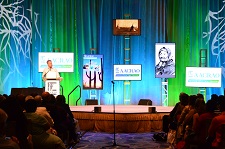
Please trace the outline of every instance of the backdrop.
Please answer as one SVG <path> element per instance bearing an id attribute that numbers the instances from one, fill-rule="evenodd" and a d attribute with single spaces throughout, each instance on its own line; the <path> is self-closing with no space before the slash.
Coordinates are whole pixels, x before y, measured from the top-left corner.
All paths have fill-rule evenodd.
<path id="1" fill-rule="evenodd" d="M 41 73 L 38 73 L 38 52 L 52 52 L 54 48 L 60 48 L 60 52 L 74 52 L 74 73 L 60 73 L 64 79 L 61 83 L 64 89 L 64 94 L 66 97 L 73 88 L 77 85 L 82 85 L 82 60 L 83 54 L 91 54 L 90 48 L 96 48 L 96 54 L 104 54 L 104 60 L 103 64 L 104 72 L 104 89 L 98 92 L 98 98 L 101 104 L 112 104 L 112 97 L 113 64 L 124 64 L 124 36 L 112 36 L 112 19 L 120 18 L 125 18 L 125 14 L 129 14 L 130 18 L 141 19 L 141 36 L 133 36 L 130 38 L 131 58 L 131 64 L 142 64 L 143 73 L 142 76 L 142 81 L 135 81 L 131 82 L 131 100 L 130 104 L 137 104 L 140 98 L 147 98 L 152 100 L 154 105 L 161 105 L 161 79 L 155 78 L 154 64 L 155 46 L 156 42 L 176 42 L 176 79 L 168 79 L 168 85 L 169 97 L 168 102 L 172 107 L 178 100 L 179 92 L 186 92 L 189 94 L 195 94 L 199 92 L 199 88 L 189 88 L 185 87 L 185 66 L 199 66 L 200 61 L 200 49 L 207 49 L 208 62 L 208 66 L 215 67 L 224 67 L 225 62 L 224 47 L 224 24 L 225 14 L 224 9 L 225 3 L 221 0 L 216 1 L 206 0 L 158 0 L 156 1 L 144 0 L 41 0 L 1 0 L 0 7 L 0 93 L 10 94 L 11 87 L 43 87 L 44 85 L 41 79 Z M 123 104 L 123 82 L 118 80 L 115 84 L 115 98 L 116 104 Z M 222 88 L 207 88 L 206 97 L 209 100 L 211 93 L 223 94 L 223 88 L 225 73 L 223 72 Z M 81 99 L 78 104 L 83 105 L 90 92 L 82 89 Z M 70 105 L 75 105 L 76 100 L 79 96 L 79 91 L 75 91 L 70 98 Z"/>

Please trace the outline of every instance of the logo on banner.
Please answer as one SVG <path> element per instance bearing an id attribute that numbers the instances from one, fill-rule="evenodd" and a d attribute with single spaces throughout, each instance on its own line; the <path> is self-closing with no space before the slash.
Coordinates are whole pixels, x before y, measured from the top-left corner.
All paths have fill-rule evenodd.
<path id="1" fill-rule="evenodd" d="M 140 75 L 141 70 L 140 69 L 136 69 L 122 68 L 117 67 L 115 72 L 116 74 L 116 76 L 121 77 L 125 77 L 123 76 L 127 77 L 131 77 L 129 76 L 135 77 L 139 77 Z"/>

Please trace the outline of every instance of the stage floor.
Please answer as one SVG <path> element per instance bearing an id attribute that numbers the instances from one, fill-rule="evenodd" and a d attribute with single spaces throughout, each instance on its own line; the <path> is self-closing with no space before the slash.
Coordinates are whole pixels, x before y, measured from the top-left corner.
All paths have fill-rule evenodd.
<path id="1" fill-rule="evenodd" d="M 173 108 L 174 107 L 157 106 L 153 106 L 137 105 L 116 105 L 115 108 L 115 113 L 148 113 L 149 106 L 150 107 L 156 107 L 156 112 L 159 113 L 170 113 Z M 86 105 L 84 106 L 70 106 L 71 111 L 82 112 L 94 112 L 94 107 L 101 107 L 101 112 L 108 113 L 113 113 L 113 105 Z"/>
<path id="2" fill-rule="evenodd" d="M 169 115 L 169 113 L 172 109 L 173 107 L 154 106 L 132 105 L 116 105 L 115 108 L 116 133 L 126 133 L 151 132 L 155 132 L 162 131 L 163 126 L 162 124 L 162 120 L 164 115 Z M 113 133 L 114 121 L 113 105 L 87 105 L 85 106 L 71 106 L 70 108 L 73 114 L 75 119 L 77 119 L 81 130 L 86 131 L 108 132 Z M 150 106 L 151 107 L 156 107 L 156 113 L 151 113 L 148 111 Z M 101 112 L 94 112 L 94 107 L 101 107 Z"/>

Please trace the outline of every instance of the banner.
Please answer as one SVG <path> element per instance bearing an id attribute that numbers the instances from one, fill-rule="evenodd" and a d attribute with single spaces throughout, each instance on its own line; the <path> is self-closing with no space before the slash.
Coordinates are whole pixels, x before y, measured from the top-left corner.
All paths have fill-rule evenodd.
<path id="1" fill-rule="evenodd" d="M 201 67 L 186 67 L 186 86 L 189 87 L 221 87 L 221 76 L 222 70 L 221 68 L 217 68 Z"/>
<path id="2" fill-rule="evenodd" d="M 59 71 L 57 72 L 74 72 L 74 53 L 57 52 L 39 52 L 38 55 L 38 70 L 39 72 L 43 72 L 44 68 L 48 67 L 47 66 L 47 60 L 51 60 L 53 65 L 53 68 L 55 68 Z"/>

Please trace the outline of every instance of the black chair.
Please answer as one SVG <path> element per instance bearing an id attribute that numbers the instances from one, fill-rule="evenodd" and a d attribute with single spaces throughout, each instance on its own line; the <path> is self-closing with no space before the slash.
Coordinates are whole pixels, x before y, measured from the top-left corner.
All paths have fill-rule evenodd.
<path id="1" fill-rule="evenodd" d="M 140 99 L 138 105 L 152 105 L 152 101 L 149 99 Z"/>
<path id="2" fill-rule="evenodd" d="M 85 104 L 86 105 L 98 105 L 98 100 L 96 99 L 86 99 Z"/>

